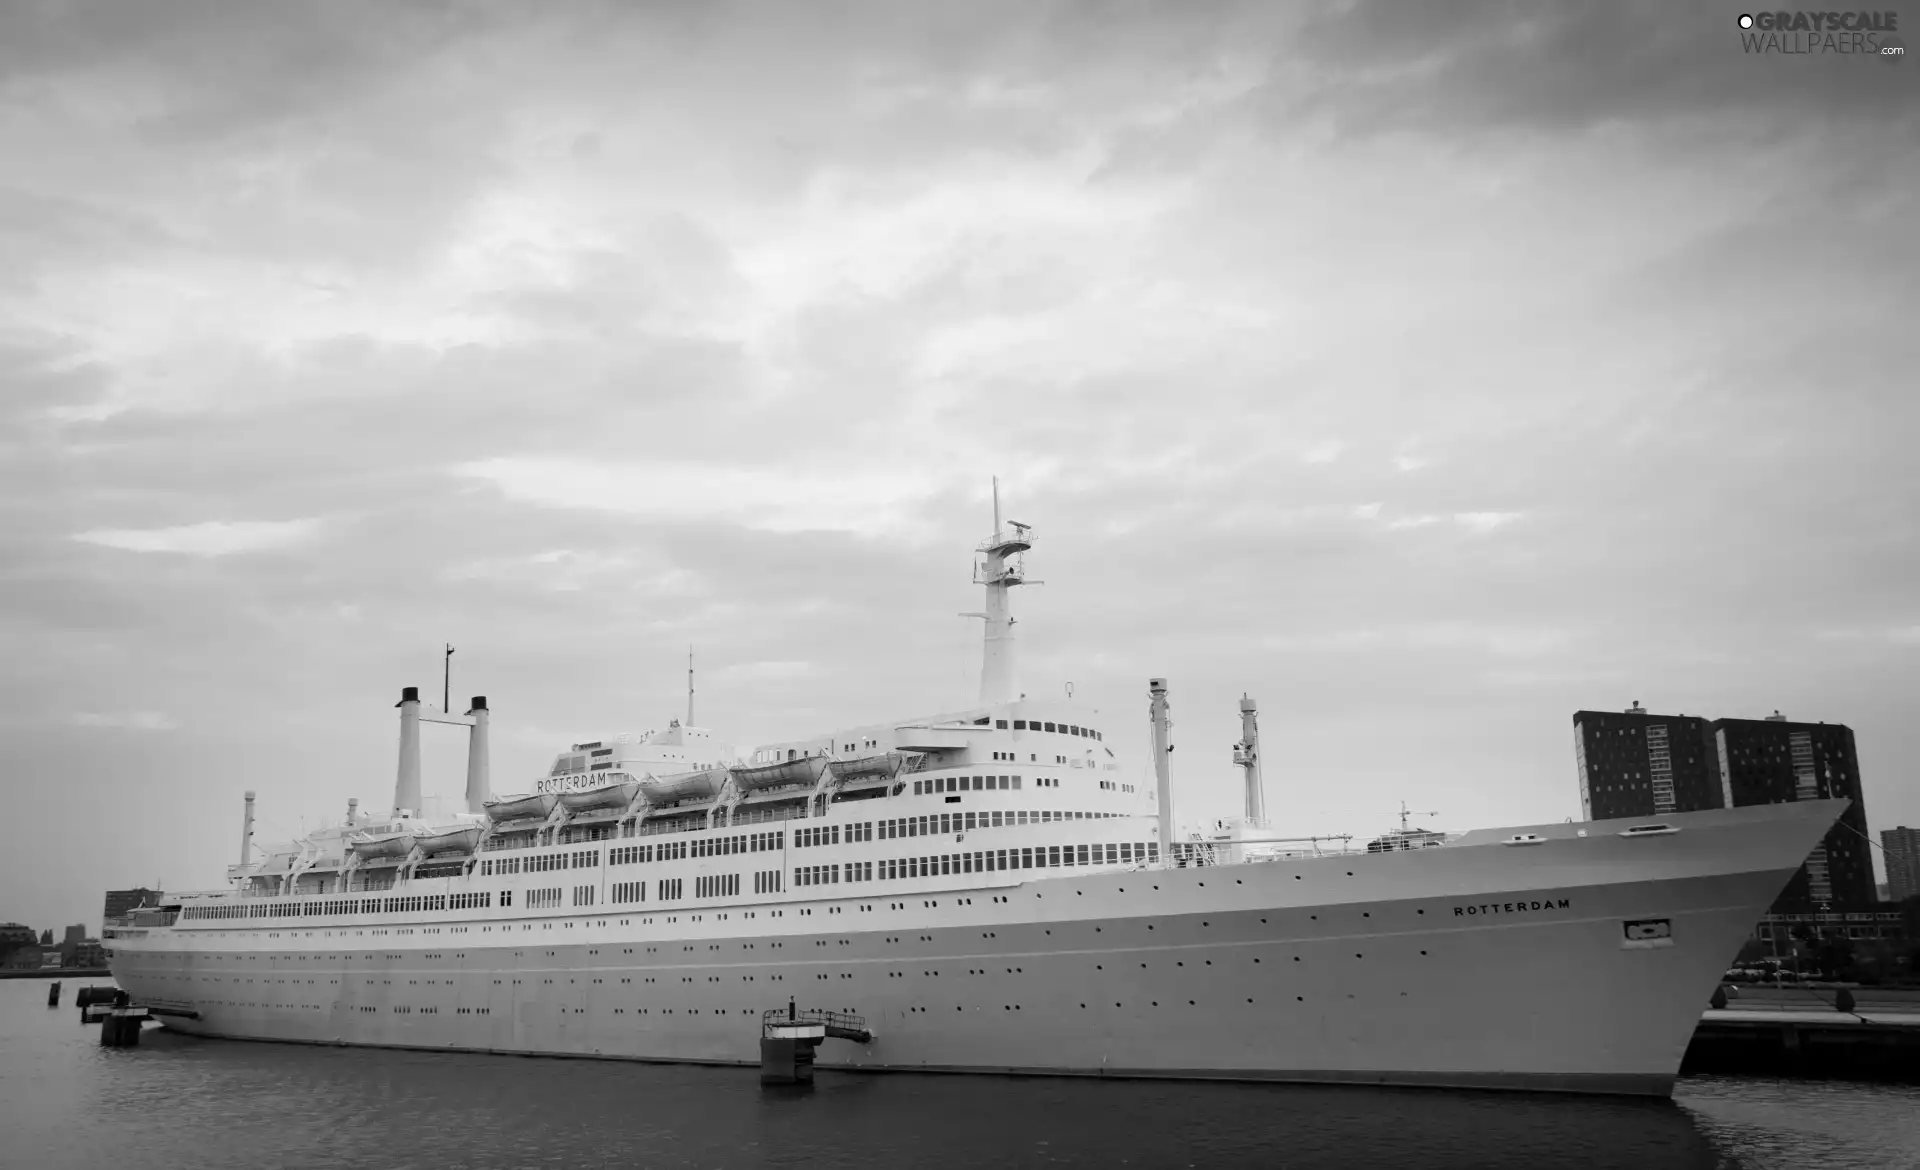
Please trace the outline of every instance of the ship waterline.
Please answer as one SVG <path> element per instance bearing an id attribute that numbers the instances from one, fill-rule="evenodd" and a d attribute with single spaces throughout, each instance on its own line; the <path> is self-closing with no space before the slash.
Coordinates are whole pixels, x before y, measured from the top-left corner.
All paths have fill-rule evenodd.
<path id="1" fill-rule="evenodd" d="M 1565 823 L 1473 832 L 1441 848 L 1193 866 L 1013 869 L 790 889 L 782 895 L 531 912 L 499 908 L 327 914 L 276 921 L 201 919 L 115 933 L 112 968 L 121 985 L 182 1032 L 221 1037 L 708 1063 L 756 1063 L 760 1012 L 789 1003 L 861 1013 L 876 1033 L 869 1045 L 830 1042 L 818 1057 L 823 1067 L 1328 1081 L 1660 1094 L 1668 1092 L 1707 994 L 1744 937 L 1845 804 L 1823 801 L 1671 815 L 1652 823 Z M 510 883 L 466 876 L 411 882 L 417 897 L 445 897 Z M 609 885 L 621 876 L 604 855 L 618 841 L 596 845 L 597 871 L 554 875 L 553 883 Z M 961 849 L 983 838 L 1048 834 L 1037 824 L 923 845 Z M 834 848 L 844 865 L 907 840 Z M 1072 822 L 1111 835 L 1127 820 Z M 724 859 L 748 870 L 761 861 L 749 852 Z"/>

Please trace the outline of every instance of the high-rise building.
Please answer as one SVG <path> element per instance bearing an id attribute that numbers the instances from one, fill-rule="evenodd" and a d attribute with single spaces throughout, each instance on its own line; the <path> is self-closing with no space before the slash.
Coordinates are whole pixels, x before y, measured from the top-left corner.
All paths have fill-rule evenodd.
<path id="1" fill-rule="evenodd" d="M 1575 746 L 1583 814 L 1590 820 L 1656 816 L 1665 813 L 1844 796 L 1854 802 L 1774 903 L 1775 914 L 1865 911 L 1877 905 L 1853 732 L 1842 724 L 1792 723 L 1778 712 L 1760 720 L 1668 716 L 1649 713 L 1636 702 L 1623 712 L 1578 711 L 1574 714 Z"/>
<path id="2" fill-rule="evenodd" d="M 1920 829 L 1901 827 L 1882 831 L 1881 836 L 1888 878 L 1888 900 L 1897 902 L 1920 895 Z"/>
<path id="3" fill-rule="evenodd" d="M 1718 766 L 1707 719 L 1695 716 L 1651 714 L 1636 702 L 1623 712 L 1578 711 L 1574 713 L 1575 745 L 1583 813 L 1590 820 L 1641 817 L 1722 807 Z"/>
<path id="4" fill-rule="evenodd" d="M 1763 720 L 1718 719 L 1711 725 L 1725 807 L 1839 797 L 1853 801 L 1775 902 L 1774 913 L 1871 909 L 1877 905 L 1858 761 L 1852 729 L 1840 724 L 1790 722 L 1777 711 Z"/>

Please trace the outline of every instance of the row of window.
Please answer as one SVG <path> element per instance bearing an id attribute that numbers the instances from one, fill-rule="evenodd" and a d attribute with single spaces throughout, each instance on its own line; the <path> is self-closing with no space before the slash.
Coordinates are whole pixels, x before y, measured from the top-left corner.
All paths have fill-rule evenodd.
<path id="1" fill-rule="evenodd" d="M 880 864 L 880 876 L 883 880 L 1036 868 L 1158 861 L 1157 842 L 1051 846 L 993 850 L 884 860 Z"/>
<path id="2" fill-rule="evenodd" d="M 955 833 L 995 827 L 1006 827 L 1071 820 L 1110 818 L 1119 814 L 1063 810 L 996 810 L 976 812 L 928 814 L 879 822 L 879 838 L 886 839 Z"/>
<path id="3" fill-rule="evenodd" d="M 914 795 L 926 795 L 960 791 L 1021 790 L 1022 778 L 1018 775 L 974 775 L 934 777 L 914 782 Z"/>
<path id="4" fill-rule="evenodd" d="M 464 909 L 477 909 L 492 908 L 492 891 L 487 891 L 475 892 L 450 895 L 449 909 L 457 910 Z"/>
<path id="5" fill-rule="evenodd" d="M 754 876 L 754 893 L 762 894 L 783 892 L 782 871 L 777 870 L 755 872 Z"/>
<path id="6" fill-rule="evenodd" d="M 469 908 L 488 905 L 483 901 L 463 904 L 457 900 L 485 896 L 481 895 L 414 895 L 400 897 L 335 899 L 307 902 L 269 902 L 235 905 L 207 905 L 187 907 L 182 916 L 189 919 L 272 918 L 348 914 L 397 913 Z"/>
<path id="7" fill-rule="evenodd" d="M 556 908 L 562 906 L 564 890 L 559 887 L 527 890 L 527 907 L 535 909 Z"/>
<path id="8" fill-rule="evenodd" d="M 873 861 L 820 865 L 795 868 L 794 877 L 796 886 L 806 886 L 838 883 L 843 880 L 850 882 L 870 881 L 875 879 L 876 866 Z"/>
<path id="9" fill-rule="evenodd" d="M 842 825 L 835 824 L 801 828 L 794 831 L 796 848 L 802 847 L 838 845 L 842 843 Z M 875 825 L 872 821 L 845 825 L 845 841 L 849 843 L 875 840 Z"/>
<path id="10" fill-rule="evenodd" d="M 719 856 L 778 849 L 782 847 L 784 834 L 780 832 L 757 832 L 723 837 L 702 839 L 691 842 L 691 855 L 695 857 Z"/>
<path id="11" fill-rule="evenodd" d="M 599 865 L 599 851 L 595 849 L 553 853 L 524 857 L 487 860 L 481 862 L 481 874 L 485 876 L 517 874 L 523 872 L 544 872 L 574 868 L 589 868 Z"/>
<path id="12" fill-rule="evenodd" d="M 1012 723 L 1012 730 L 1044 731 L 1050 733 L 1057 733 L 1103 741 L 1103 735 L 1093 729 L 1062 723 L 1014 719 Z M 994 722 L 997 729 L 1008 729 L 1008 721 L 1003 718 Z"/>
<path id="13" fill-rule="evenodd" d="M 615 903 L 645 902 L 645 881 L 632 881 L 611 884 L 609 901 Z"/>
<path id="14" fill-rule="evenodd" d="M 592 885 L 581 885 L 573 887 L 573 905 L 577 907 L 594 905 L 596 887 Z"/>
<path id="15" fill-rule="evenodd" d="M 723 875 L 707 875 L 696 878 L 696 897 L 712 897 L 737 896 L 740 891 L 739 874 L 725 874 Z"/>

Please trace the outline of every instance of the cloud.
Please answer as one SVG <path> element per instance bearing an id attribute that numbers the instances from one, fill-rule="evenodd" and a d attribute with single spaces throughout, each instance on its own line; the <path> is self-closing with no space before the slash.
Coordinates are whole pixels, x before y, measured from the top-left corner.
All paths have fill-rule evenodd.
<path id="1" fill-rule="evenodd" d="M 808 678 L 820 673 L 812 662 L 799 661 L 763 660 L 731 664 L 712 673 L 710 680 L 713 684 L 728 685 L 761 682 L 781 682 Z"/>
<path id="2" fill-rule="evenodd" d="M 910 524 L 914 507 L 957 478 L 934 467 L 849 465 L 830 460 L 823 466 L 807 466 L 795 450 L 769 467 L 729 466 L 672 459 L 619 466 L 552 457 L 504 457 L 458 466 L 454 473 L 490 483 L 508 498 L 551 507 L 611 511 L 679 521 L 724 521 L 766 531 L 787 533 L 825 530 L 862 533 L 895 529 Z"/>
<path id="3" fill-rule="evenodd" d="M 283 550 L 307 543 L 319 534 L 321 522 L 318 518 L 287 521 L 251 521 L 229 522 L 213 521 L 159 529 L 101 529 L 74 534 L 73 540 L 127 551 L 177 553 L 205 557 L 217 557 L 243 553 Z"/>
<path id="4" fill-rule="evenodd" d="M 1487 533 L 1518 520 L 1521 514 L 1516 512 L 1465 512 L 1454 514 L 1453 519 L 1457 525 L 1474 533 Z"/>
<path id="5" fill-rule="evenodd" d="M 166 731 L 178 729 L 182 724 L 165 713 L 149 711 L 135 711 L 120 713 L 76 713 L 71 720 L 75 725 L 84 727 L 142 731 Z"/>

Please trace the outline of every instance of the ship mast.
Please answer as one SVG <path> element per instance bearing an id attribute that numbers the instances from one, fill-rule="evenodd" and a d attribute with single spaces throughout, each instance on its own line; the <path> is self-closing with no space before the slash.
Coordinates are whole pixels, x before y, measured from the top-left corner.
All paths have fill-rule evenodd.
<path id="1" fill-rule="evenodd" d="M 982 705 L 998 705 L 1018 698 L 1015 680 L 1015 644 L 1009 594 L 1012 587 L 1031 582 L 1026 578 L 1023 555 L 1032 545 L 1031 526 L 1012 521 L 1002 522 L 996 476 L 993 481 L 994 534 L 979 546 L 980 559 L 975 566 L 975 583 L 985 586 L 985 612 L 962 615 L 985 619 L 980 697 Z"/>

